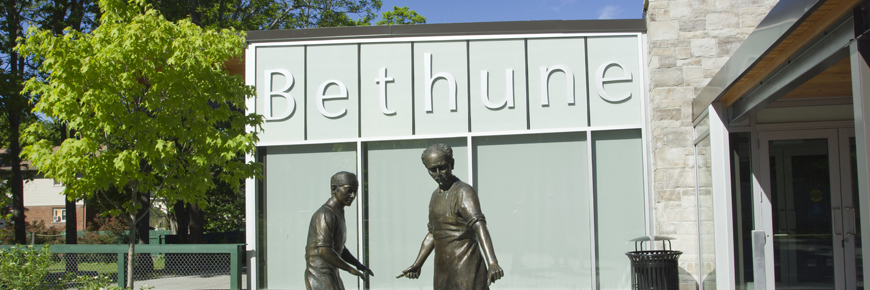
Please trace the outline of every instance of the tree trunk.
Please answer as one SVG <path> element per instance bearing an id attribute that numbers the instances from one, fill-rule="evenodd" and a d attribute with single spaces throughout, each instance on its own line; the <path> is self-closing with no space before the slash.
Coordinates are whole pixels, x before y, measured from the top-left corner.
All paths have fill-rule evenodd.
<path id="1" fill-rule="evenodd" d="M 198 10 L 199 6 L 197 0 L 188 0 L 190 5 L 189 13 L 191 20 L 191 22 L 198 26 L 202 25 L 201 24 L 201 16 L 199 11 Z"/>
<path id="2" fill-rule="evenodd" d="M 204 236 L 204 228 L 203 224 L 204 218 L 204 212 L 200 209 L 196 203 L 189 203 L 188 206 L 190 214 L 189 229 L 190 230 L 189 241 L 192 244 L 202 244 L 204 241 L 203 234 Z"/>
<path id="3" fill-rule="evenodd" d="M 178 244 L 188 244 L 188 232 L 189 214 L 185 206 L 185 202 L 179 201 L 173 206 L 173 210 L 176 217 L 177 229 Z"/>
<path id="4" fill-rule="evenodd" d="M 77 244 L 77 224 L 78 226 L 77 211 L 75 201 L 69 199 L 69 195 L 66 195 L 65 202 L 66 217 L 65 226 L 65 231 L 66 235 L 65 242 L 68 245 Z M 71 273 L 78 273 L 78 262 L 76 253 L 66 253 L 64 256 L 66 272 Z M 67 125 L 61 125 L 60 135 L 61 143 L 68 138 Z M 84 214 L 82 223 L 84 223 Z"/>
<path id="5" fill-rule="evenodd" d="M 66 237 L 65 242 L 67 245 L 77 244 L 77 218 L 75 202 L 65 198 L 66 219 L 65 228 Z M 66 271 L 74 273 L 78 271 L 77 264 L 77 258 L 75 253 L 65 253 L 64 258 L 66 267 Z"/>
<path id="6" fill-rule="evenodd" d="M 10 159 L 12 175 L 10 182 L 12 194 L 13 202 L 12 206 L 13 210 L 13 217 L 15 242 L 18 244 L 27 244 L 24 209 L 23 182 L 23 175 L 21 169 L 21 159 L 20 157 L 21 151 L 19 139 L 20 135 L 19 129 L 20 125 L 20 116 L 15 107 L 7 111 L 8 122 L 10 127 L 9 134 L 9 141 L 10 145 L 8 154 Z M 15 98 L 18 96 L 10 96 L 10 98 Z M 13 99 L 12 103 L 16 102 Z"/>
<path id="7" fill-rule="evenodd" d="M 148 200 L 150 199 L 150 193 L 143 193 L 140 200 L 142 207 L 136 217 L 139 218 L 139 222 L 137 235 L 139 244 L 149 244 L 150 242 L 149 227 L 150 229 L 150 207 L 146 207 L 145 205 L 149 204 Z"/>
<path id="8" fill-rule="evenodd" d="M 128 247 L 126 271 L 126 279 L 125 288 L 130 289 L 134 289 L 134 279 L 133 274 L 135 254 L 136 234 L 136 213 L 132 214 L 129 214 L 129 230 Z"/>

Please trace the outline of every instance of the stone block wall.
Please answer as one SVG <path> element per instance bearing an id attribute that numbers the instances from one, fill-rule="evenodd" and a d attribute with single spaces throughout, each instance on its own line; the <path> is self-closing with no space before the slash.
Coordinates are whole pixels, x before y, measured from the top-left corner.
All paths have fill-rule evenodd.
<path id="1" fill-rule="evenodd" d="M 653 166 L 653 189 L 655 234 L 674 237 L 673 248 L 685 252 L 680 259 L 681 275 L 681 290 L 697 289 L 702 279 L 698 263 L 698 205 L 696 201 L 692 116 L 691 101 L 706 85 L 776 3 L 778 0 L 649 0 L 645 14 L 648 32 L 648 66 L 650 71 L 649 94 L 650 135 Z"/>

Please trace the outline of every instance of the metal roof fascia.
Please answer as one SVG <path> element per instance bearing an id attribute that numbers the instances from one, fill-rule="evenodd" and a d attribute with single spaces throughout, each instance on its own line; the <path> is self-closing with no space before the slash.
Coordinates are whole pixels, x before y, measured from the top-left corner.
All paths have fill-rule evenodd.
<path id="1" fill-rule="evenodd" d="M 491 22 L 463 23 L 431 24 L 346 27 L 298 29 L 247 31 L 247 39 L 249 43 L 284 41 L 345 39 L 350 38 L 390 38 L 395 37 L 477 35 L 519 34 L 562 33 L 578 33 L 637 32 L 646 33 L 647 28 L 645 19 L 617 19 L 615 20 L 553 20 L 531 21 Z"/>
<path id="2" fill-rule="evenodd" d="M 784 39 L 808 16 L 827 0 L 790 0 L 778 2 L 722 67 L 692 102 L 693 119 L 697 118 L 712 102 L 718 101 L 727 90 L 748 71 L 772 49 Z"/>
<path id="3" fill-rule="evenodd" d="M 773 72 L 765 78 L 764 83 L 749 91 L 741 101 L 736 102 L 728 109 L 729 121 L 739 121 L 758 111 L 842 60 L 849 57 L 849 49 L 848 45 L 854 37 L 854 28 L 853 17 L 849 16 L 833 25 L 834 29 L 817 38 L 803 49 L 795 54 L 794 58 Z"/>

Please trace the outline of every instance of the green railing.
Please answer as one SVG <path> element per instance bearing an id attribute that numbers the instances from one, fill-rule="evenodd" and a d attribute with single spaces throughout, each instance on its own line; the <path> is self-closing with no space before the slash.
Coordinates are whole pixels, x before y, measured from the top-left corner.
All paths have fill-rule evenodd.
<path id="1" fill-rule="evenodd" d="M 168 279 L 189 276 L 213 276 L 230 274 L 230 289 L 241 289 L 241 278 L 244 253 L 244 244 L 209 244 L 207 245 L 136 245 L 135 250 L 137 258 L 134 268 L 134 280 L 144 277 L 148 279 Z M 120 287 L 124 286 L 126 279 L 126 256 L 128 249 L 127 245 L 59 245 L 50 245 L 50 251 L 58 262 L 57 267 L 48 270 L 49 272 L 58 273 L 66 272 L 108 274 L 115 279 Z M 0 246 L 1 250 L 12 246 Z M 106 266 L 117 268 L 108 270 Z"/>

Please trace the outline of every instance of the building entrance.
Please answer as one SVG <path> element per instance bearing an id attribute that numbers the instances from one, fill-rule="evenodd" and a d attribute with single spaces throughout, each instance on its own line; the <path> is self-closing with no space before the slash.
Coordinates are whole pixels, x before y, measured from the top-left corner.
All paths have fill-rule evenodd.
<path id="1" fill-rule="evenodd" d="M 856 160 L 854 130 L 850 128 L 833 129 L 763 132 L 759 133 L 760 172 L 758 176 L 763 195 L 758 195 L 761 207 L 755 211 L 765 231 L 767 241 L 765 262 L 767 277 L 774 279 L 776 289 L 863 289 L 863 271 L 862 267 L 857 182 L 855 174 Z"/>

